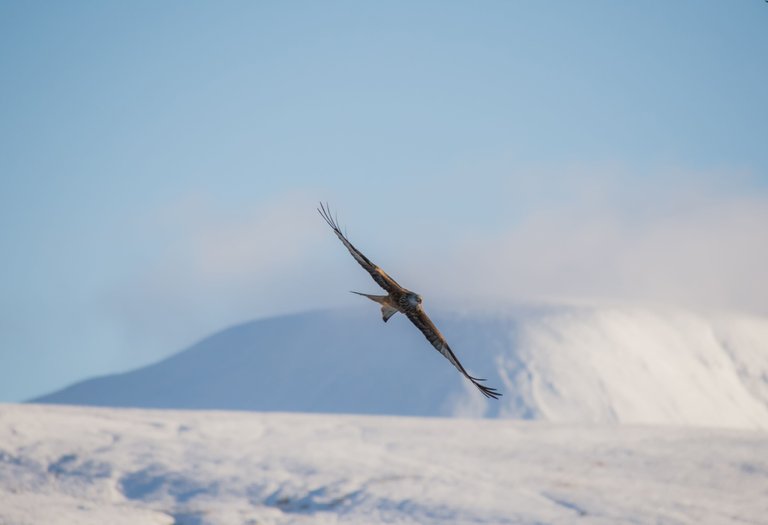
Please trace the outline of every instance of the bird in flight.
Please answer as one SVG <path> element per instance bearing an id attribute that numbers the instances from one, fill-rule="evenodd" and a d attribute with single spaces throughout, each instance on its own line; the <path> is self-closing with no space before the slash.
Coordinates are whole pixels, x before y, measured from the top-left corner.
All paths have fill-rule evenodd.
<path id="1" fill-rule="evenodd" d="M 470 376 L 452 351 L 444 337 L 423 310 L 421 296 L 401 286 L 379 267 L 372 263 L 369 259 L 353 246 L 339 228 L 337 219 L 332 216 L 328 204 L 320 203 L 319 213 L 356 260 L 371 276 L 376 283 L 387 292 L 387 295 L 374 295 L 357 292 L 351 292 L 366 297 L 380 304 L 383 321 L 387 322 L 395 313 L 401 312 L 421 331 L 432 346 L 451 362 L 458 370 L 488 398 L 498 399 L 502 394 L 495 389 L 481 384 L 485 380 Z"/>

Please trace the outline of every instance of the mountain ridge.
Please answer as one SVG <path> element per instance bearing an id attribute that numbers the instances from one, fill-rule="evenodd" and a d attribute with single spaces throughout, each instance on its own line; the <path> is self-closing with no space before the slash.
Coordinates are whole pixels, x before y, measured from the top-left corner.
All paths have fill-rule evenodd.
<path id="1" fill-rule="evenodd" d="M 423 337 L 404 317 L 396 316 L 385 325 L 372 307 L 352 310 L 318 310 L 242 323 L 214 334 L 163 360 L 132 371 L 90 379 L 38 398 L 33 402 L 153 408 L 212 409 L 534 419 L 561 422 L 642 423 L 768 429 L 768 319 L 743 316 L 711 316 L 680 310 L 628 306 L 518 306 L 489 312 L 437 312 L 433 318 L 466 368 L 503 392 L 501 401 L 485 400 Z"/>

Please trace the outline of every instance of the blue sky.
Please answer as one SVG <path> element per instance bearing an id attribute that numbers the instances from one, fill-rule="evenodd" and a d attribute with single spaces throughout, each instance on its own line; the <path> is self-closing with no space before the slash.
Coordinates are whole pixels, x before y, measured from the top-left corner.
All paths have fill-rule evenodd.
<path id="1" fill-rule="evenodd" d="M 466 294 L 517 300 L 541 297 L 651 301 L 768 314 L 768 143 L 768 37 L 768 3 L 741 1 L 574 2 L 3 2 L 0 6 L 0 249 L 0 400 L 21 400 L 78 379 L 151 362 L 227 325 L 256 317 L 353 302 L 345 290 L 371 287 L 314 213 L 316 200 L 330 200 L 357 245 L 408 286 L 448 302 Z"/>

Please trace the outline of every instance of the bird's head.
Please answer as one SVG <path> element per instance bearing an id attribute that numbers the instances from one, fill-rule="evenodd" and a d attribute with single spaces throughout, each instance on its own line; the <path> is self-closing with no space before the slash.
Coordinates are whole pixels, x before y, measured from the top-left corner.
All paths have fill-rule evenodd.
<path id="1" fill-rule="evenodd" d="M 408 300 L 411 305 L 415 307 L 416 306 L 421 304 L 422 302 L 422 298 L 419 294 L 413 293 L 412 292 L 408 294 Z"/>

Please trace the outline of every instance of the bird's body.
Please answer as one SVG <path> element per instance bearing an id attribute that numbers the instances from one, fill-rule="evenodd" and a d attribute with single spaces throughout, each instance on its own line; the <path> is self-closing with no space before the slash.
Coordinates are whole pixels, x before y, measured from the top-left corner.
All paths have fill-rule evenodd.
<path id="1" fill-rule="evenodd" d="M 382 318 L 385 323 L 397 312 L 403 313 L 425 336 L 429 342 L 487 397 L 497 399 L 502 395 L 495 389 L 481 384 L 483 380 L 469 375 L 448 345 L 447 341 L 423 310 L 421 296 L 401 286 L 393 279 L 355 248 L 341 231 L 330 213 L 329 208 L 321 203 L 318 211 L 359 264 L 370 274 L 374 281 L 386 291 L 388 295 L 375 295 L 358 292 L 351 292 L 371 299 L 381 305 Z"/>

